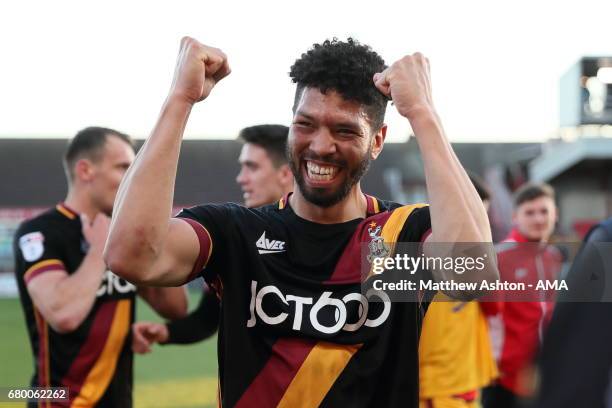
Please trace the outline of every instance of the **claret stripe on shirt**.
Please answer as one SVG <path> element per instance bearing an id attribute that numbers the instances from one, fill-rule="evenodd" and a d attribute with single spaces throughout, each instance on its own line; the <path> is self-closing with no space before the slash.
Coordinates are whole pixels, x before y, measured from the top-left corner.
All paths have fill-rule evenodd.
<path id="1" fill-rule="evenodd" d="M 38 381 L 38 387 L 50 387 L 51 383 L 50 378 L 50 365 L 49 346 L 48 325 L 42 316 L 36 308 L 34 308 L 34 313 L 38 334 L 38 354 L 37 359 Z M 38 405 L 41 407 L 49 406 L 50 402 L 49 400 L 40 400 Z"/>
<path id="2" fill-rule="evenodd" d="M 35 277 L 45 272 L 50 271 L 67 271 L 62 261 L 55 259 L 47 259 L 39 262 L 31 266 L 24 274 L 24 280 L 27 285 L 34 277 Z"/>
<path id="3" fill-rule="evenodd" d="M 104 302 L 97 311 L 91 325 L 89 335 L 62 381 L 63 384 L 69 387 L 71 391 L 70 400 L 73 405 L 82 406 L 92 406 L 101 398 L 108 385 L 113 377 L 117 361 L 130 326 L 131 304 L 131 299 Z"/>
<path id="4" fill-rule="evenodd" d="M 281 400 L 287 388 L 299 370 L 302 364 L 316 343 L 315 341 L 296 338 L 282 338 L 277 340 L 272 349 L 272 355 L 236 404 L 236 408 L 265 407 L 276 407 Z"/>
<path id="5" fill-rule="evenodd" d="M 61 203 L 56 205 L 56 209 L 62 214 L 71 220 L 76 218 L 79 214 L 77 212 L 71 209 L 64 204 L 62 203 Z"/>
<path id="6" fill-rule="evenodd" d="M 318 407 L 353 357 L 360 349 L 362 344 L 349 345 L 295 338 L 279 338 L 274 345 L 269 359 L 238 401 L 236 407 L 290 407 L 294 406 L 311 407 Z M 379 204 L 375 198 L 366 195 L 369 218 L 361 224 L 345 248 L 331 276 L 323 283 L 332 284 L 359 283 L 362 277 L 361 270 L 362 246 L 367 246 L 376 227 L 380 226 L 379 235 L 387 242 L 395 243 L 405 223 L 412 212 L 425 205 L 404 206 L 392 211 L 379 212 Z M 281 210 L 286 204 L 286 198 L 278 202 Z"/>
<path id="7" fill-rule="evenodd" d="M 192 226 L 198 238 L 200 248 L 199 249 L 199 254 L 191 272 L 185 282 L 188 282 L 195 278 L 207 264 L 212 253 L 213 247 L 212 239 L 207 229 L 198 222 L 189 218 L 179 218 Z"/>
<path id="8" fill-rule="evenodd" d="M 264 407 L 319 406 L 335 382 L 356 352 L 361 348 L 362 344 L 346 345 L 324 342 L 317 342 L 294 338 L 281 338 L 274 344 L 271 356 L 263 368 L 238 401 L 237 407 L 263 406 Z M 367 226 L 357 231 L 345 249 L 327 283 L 359 282 L 361 278 L 360 267 L 361 258 L 354 256 L 355 252 L 361 253 L 361 245 L 366 242 L 369 236 Z M 393 218 L 401 226 L 392 228 L 398 234 L 413 208 L 403 211 L 401 215 Z M 379 225 L 385 225 L 393 213 L 386 212 L 374 217 Z M 374 208 L 374 200 L 368 199 L 368 206 L 373 213 L 378 206 L 378 202 Z"/>

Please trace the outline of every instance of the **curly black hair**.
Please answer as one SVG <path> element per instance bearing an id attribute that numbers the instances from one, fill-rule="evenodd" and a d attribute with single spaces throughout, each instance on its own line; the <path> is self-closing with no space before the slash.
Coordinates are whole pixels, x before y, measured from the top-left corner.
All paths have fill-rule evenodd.
<path id="1" fill-rule="evenodd" d="M 373 75 L 378 72 L 382 72 L 386 67 L 384 60 L 368 46 L 361 44 L 353 38 L 348 38 L 346 42 L 334 38 L 330 40 L 326 40 L 321 44 L 315 44 L 294 63 L 289 74 L 293 82 L 297 84 L 293 110 L 295 111 L 303 90 L 307 87 L 317 88 L 323 93 L 332 90 L 336 91 L 346 100 L 355 101 L 364 105 L 374 130 L 378 130 L 383 124 L 388 98 L 378 91 L 373 82 Z"/>

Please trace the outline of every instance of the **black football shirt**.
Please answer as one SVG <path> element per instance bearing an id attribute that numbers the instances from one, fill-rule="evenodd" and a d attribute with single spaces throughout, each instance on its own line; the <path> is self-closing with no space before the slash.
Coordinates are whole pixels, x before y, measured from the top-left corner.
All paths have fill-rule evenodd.
<path id="1" fill-rule="evenodd" d="M 131 350 L 130 327 L 134 319 L 135 286 L 107 270 L 104 274 L 91 311 L 77 329 L 68 333 L 58 333 L 47 323 L 32 301 L 26 287 L 31 280 L 51 270 L 64 270 L 70 275 L 77 270 L 88 250 L 88 245 L 82 233 L 80 216 L 61 203 L 54 208 L 22 224 L 17 231 L 14 242 L 17 282 L 34 359 L 34 374 L 31 381 L 32 387 L 69 387 L 69 402 L 51 402 L 31 403 L 30 406 L 54 407 L 73 406 L 132 407 L 132 365 L 133 355 Z"/>
<path id="2" fill-rule="evenodd" d="M 386 241 L 421 242 L 431 230 L 428 206 L 402 206 L 368 196 L 368 217 L 337 224 L 319 224 L 302 219 L 293 212 L 286 197 L 276 204 L 256 209 L 249 209 L 235 204 L 205 205 L 183 210 L 178 216 L 191 224 L 200 239 L 200 256 L 191 278 L 201 275 L 221 295 L 221 311 L 218 344 L 220 399 L 224 407 L 418 407 L 418 341 L 426 302 L 389 302 L 383 293 L 371 290 L 361 293 L 363 248 L 374 248 L 372 241 L 384 237 Z"/>

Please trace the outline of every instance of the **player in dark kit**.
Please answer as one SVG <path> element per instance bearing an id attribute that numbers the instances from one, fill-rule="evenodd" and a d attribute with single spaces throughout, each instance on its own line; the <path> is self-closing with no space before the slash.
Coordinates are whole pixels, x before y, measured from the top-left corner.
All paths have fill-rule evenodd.
<path id="1" fill-rule="evenodd" d="M 387 69 L 378 54 L 354 41 L 325 41 L 298 58 L 290 73 L 297 86 L 288 143 L 289 161 L 296 181 L 293 193 L 274 205 L 251 210 L 234 204 L 204 205 L 185 210 L 175 219 L 169 217 L 182 133 L 193 104 L 206 98 L 216 83 L 231 72 L 224 52 L 185 37 L 182 42 L 173 84 L 158 123 L 121 187 L 106 250 L 106 260 L 121 277 L 142 284 L 179 284 L 201 275 L 222 297 L 219 337 L 220 403 L 227 407 L 318 406 L 418 406 L 418 361 L 417 352 L 420 324 L 426 302 L 391 303 L 386 292 L 374 290 L 361 291 L 362 245 L 382 257 L 393 253 L 381 242 L 410 242 L 490 242 L 489 224 L 483 205 L 445 137 L 431 100 L 428 61 L 420 54 L 404 57 Z M 366 196 L 358 184 L 370 161 L 381 153 L 387 128 L 383 122 L 388 97 L 393 100 L 398 111 L 410 121 L 423 155 L 430 205 L 401 206 Z M 480 272 L 469 271 L 455 278 L 459 281 L 491 280 L 498 276 L 493 266 Z M 473 294 L 454 292 L 453 297 Z"/>
<path id="2" fill-rule="evenodd" d="M 132 406 L 132 357 L 130 335 L 130 326 L 134 319 L 135 296 L 137 291 L 161 314 L 169 318 L 185 316 L 187 309 L 186 297 L 183 288 L 138 288 L 107 270 L 102 257 L 102 250 L 107 236 L 113 202 L 120 180 L 135 156 L 130 139 L 124 134 L 106 128 L 87 128 L 78 133 L 69 145 L 64 162 L 70 187 L 65 202 L 22 224 L 16 233 L 14 248 L 18 286 L 34 357 L 34 374 L 31 385 L 38 387 L 68 387 L 69 401 L 33 403 L 29 406 L 128 407 Z"/>
<path id="3" fill-rule="evenodd" d="M 241 169 L 235 180 L 241 186 L 245 207 L 258 207 L 270 204 L 292 191 L 293 185 L 293 177 L 285 156 L 287 142 L 288 128 L 282 125 L 257 125 L 241 129 L 239 139 L 244 143 L 238 160 Z M 191 344 L 205 339 L 215 334 L 219 324 L 219 313 L 220 305 L 216 295 L 206 285 L 201 300 L 197 307 L 187 317 L 169 322 L 165 324 L 146 322 L 136 322 L 133 327 L 133 350 L 138 353 L 145 353 L 150 352 L 152 343 L 169 344 Z"/>

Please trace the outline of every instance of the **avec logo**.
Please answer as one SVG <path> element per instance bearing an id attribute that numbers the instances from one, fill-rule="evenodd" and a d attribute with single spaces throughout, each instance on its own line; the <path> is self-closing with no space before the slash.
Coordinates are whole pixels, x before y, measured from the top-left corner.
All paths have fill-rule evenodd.
<path id="1" fill-rule="evenodd" d="M 259 254 L 279 253 L 285 251 L 285 242 L 277 240 L 268 240 L 266 237 L 266 232 L 264 231 L 260 238 L 256 241 L 256 246 L 258 249 Z"/>

